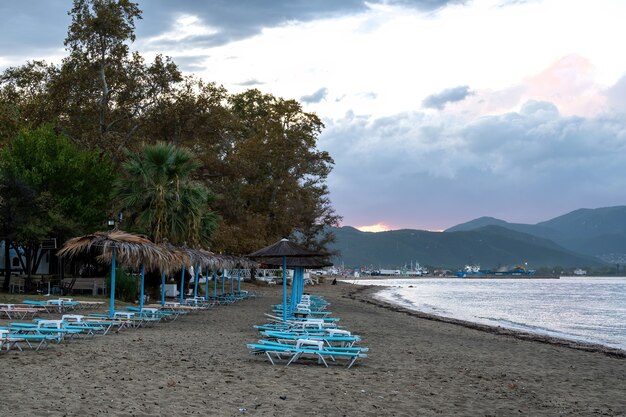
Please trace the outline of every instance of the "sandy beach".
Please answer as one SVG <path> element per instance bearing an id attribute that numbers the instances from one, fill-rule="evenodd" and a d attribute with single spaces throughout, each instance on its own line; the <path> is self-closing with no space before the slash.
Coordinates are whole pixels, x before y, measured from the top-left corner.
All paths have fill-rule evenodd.
<path id="1" fill-rule="evenodd" d="M 324 284 L 306 288 L 310 293 L 323 295 L 331 304 L 331 309 L 345 327 L 363 338 L 362 345 L 370 348 L 369 357 L 359 361 L 350 369 L 335 365 L 325 368 L 312 362 L 297 363 L 288 367 L 271 365 L 263 356 L 250 355 L 245 345 L 260 339 L 252 325 L 265 322 L 263 314 L 280 301 L 281 287 L 255 287 L 258 298 L 193 314 L 150 328 L 130 329 L 106 336 L 72 341 L 40 351 L 1 352 L 0 416 L 178 416 L 182 415 L 255 416 L 428 416 L 432 415 L 503 416 L 557 416 L 626 415 L 626 360 L 619 352 L 586 350 L 521 335 L 501 334 L 438 320 L 383 305 L 370 297 L 371 289 L 342 284 L 335 286 Z"/>

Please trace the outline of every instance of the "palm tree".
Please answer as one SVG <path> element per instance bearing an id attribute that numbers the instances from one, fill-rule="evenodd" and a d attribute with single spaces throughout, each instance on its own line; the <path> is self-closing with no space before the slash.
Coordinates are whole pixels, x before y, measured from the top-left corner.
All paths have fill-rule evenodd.
<path id="1" fill-rule="evenodd" d="M 167 143 L 160 142 L 154 145 L 144 145 L 141 151 L 137 153 L 129 152 L 127 161 L 123 164 L 124 174 L 115 184 L 114 193 L 132 226 L 151 237 L 156 242 L 168 241 L 175 244 L 201 245 L 207 246 L 216 228 L 217 217 L 210 207 L 214 197 L 208 188 L 200 182 L 192 180 L 191 176 L 199 165 L 189 150 Z"/>

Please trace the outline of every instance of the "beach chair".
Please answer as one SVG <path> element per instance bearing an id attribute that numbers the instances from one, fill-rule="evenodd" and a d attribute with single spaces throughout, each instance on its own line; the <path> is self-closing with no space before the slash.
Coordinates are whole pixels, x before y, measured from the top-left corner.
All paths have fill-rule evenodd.
<path id="1" fill-rule="evenodd" d="M 64 328 L 73 329 L 78 329 L 89 335 L 94 336 L 97 334 L 106 335 L 114 323 L 110 322 L 103 322 L 89 321 L 85 320 L 85 316 L 76 314 L 66 314 L 61 317 L 62 324 L 63 322 Z"/>
<path id="2" fill-rule="evenodd" d="M 8 320 L 15 319 L 20 319 L 20 320 L 32 318 L 36 315 L 41 311 L 39 308 L 25 307 L 13 304 L 0 304 L 0 316 L 4 315 Z"/>
<path id="3" fill-rule="evenodd" d="M 261 334 L 270 340 L 273 340 L 284 343 L 292 342 L 305 338 L 312 340 L 316 340 L 324 342 L 329 348 L 336 347 L 352 347 L 362 339 L 358 336 L 349 334 L 338 334 L 320 333 L 312 334 L 299 332 L 285 331 L 263 331 Z"/>
<path id="4" fill-rule="evenodd" d="M 42 347 L 46 347 L 50 341 L 56 341 L 57 337 L 53 335 L 49 335 L 33 333 L 19 333 L 20 329 L 16 329 L 9 327 L 0 327 L 0 332 L 3 331 L 8 332 L 8 338 L 14 341 L 16 346 L 20 350 L 22 350 L 19 344 L 20 342 L 24 342 L 29 348 L 37 351 L 41 349 Z"/>
<path id="5" fill-rule="evenodd" d="M 282 360 L 287 359 L 286 367 L 303 357 L 313 357 L 317 359 L 319 363 L 323 364 L 328 367 L 327 359 L 336 360 L 336 358 L 342 358 L 347 359 L 346 367 L 349 368 L 353 366 L 357 359 L 367 357 L 366 352 L 368 348 L 324 348 L 323 344 L 304 340 L 294 345 L 260 340 L 258 344 L 248 344 L 247 346 L 251 351 L 252 354 L 265 354 L 272 365 L 275 365 L 274 359 Z"/>
<path id="6" fill-rule="evenodd" d="M 18 350 L 23 351 L 19 344 L 19 343 L 25 341 L 21 337 L 17 337 L 11 334 L 9 330 L 3 329 L 0 332 L 0 350 L 6 349 L 8 352 L 12 347 L 16 347 Z"/>

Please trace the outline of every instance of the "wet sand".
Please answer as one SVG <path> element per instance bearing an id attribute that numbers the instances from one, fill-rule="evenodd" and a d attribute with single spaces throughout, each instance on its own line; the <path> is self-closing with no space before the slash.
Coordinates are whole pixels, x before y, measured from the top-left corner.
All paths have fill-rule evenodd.
<path id="1" fill-rule="evenodd" d="M 485 416 L 626 415 L 626 359 L 618 353 L 563 345 L 553 340 L 536 340 L 531 336 L 473 328 L 457 323 L 451 323 L 384 305 L 372 299 L 368 288 L 358 288 L 345 284 L 334 286 L 324 284 L 306 288 L 311 293 L 325 296 L 342 325 L 363 338 L 362 345 L 370 348 L 369 357 L 358 361 L 350 370 L 336 364 L 327 369 L 312 362 L 272 367 L 264 356 L 250 355 L 245 345 L 260 338 L 253 325 L 265 322 L 263 314 L 281 300 L 281 287 L 255 287 L 261 297 L 193 314 L 152 328 L 130 329 L 106 336 L 73 341 L 37 352 L 1 352 L 0 416 L 91 416 L 95 415 L 142 416 L 212 415 L 219 416 L 287 416 L 308 415 L 331 416 L 409 416 L 452 415 Z"/>

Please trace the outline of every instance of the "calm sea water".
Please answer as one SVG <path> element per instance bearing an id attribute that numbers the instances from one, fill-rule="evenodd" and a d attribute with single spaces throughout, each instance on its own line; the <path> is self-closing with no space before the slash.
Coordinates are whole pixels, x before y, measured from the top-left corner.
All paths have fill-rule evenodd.
<path id="1" fill-rule="evenodd" d="M 489 325 L 503 327 L 573 340 L 603 345 L 626 350 L 626 278 L 563 277 L 559 279 L 429 279 L 345 280 L 351 283 L 367 285 L 381 285 L 390 286 L 376 294 L 379 299 L 422 312 Z"/>

